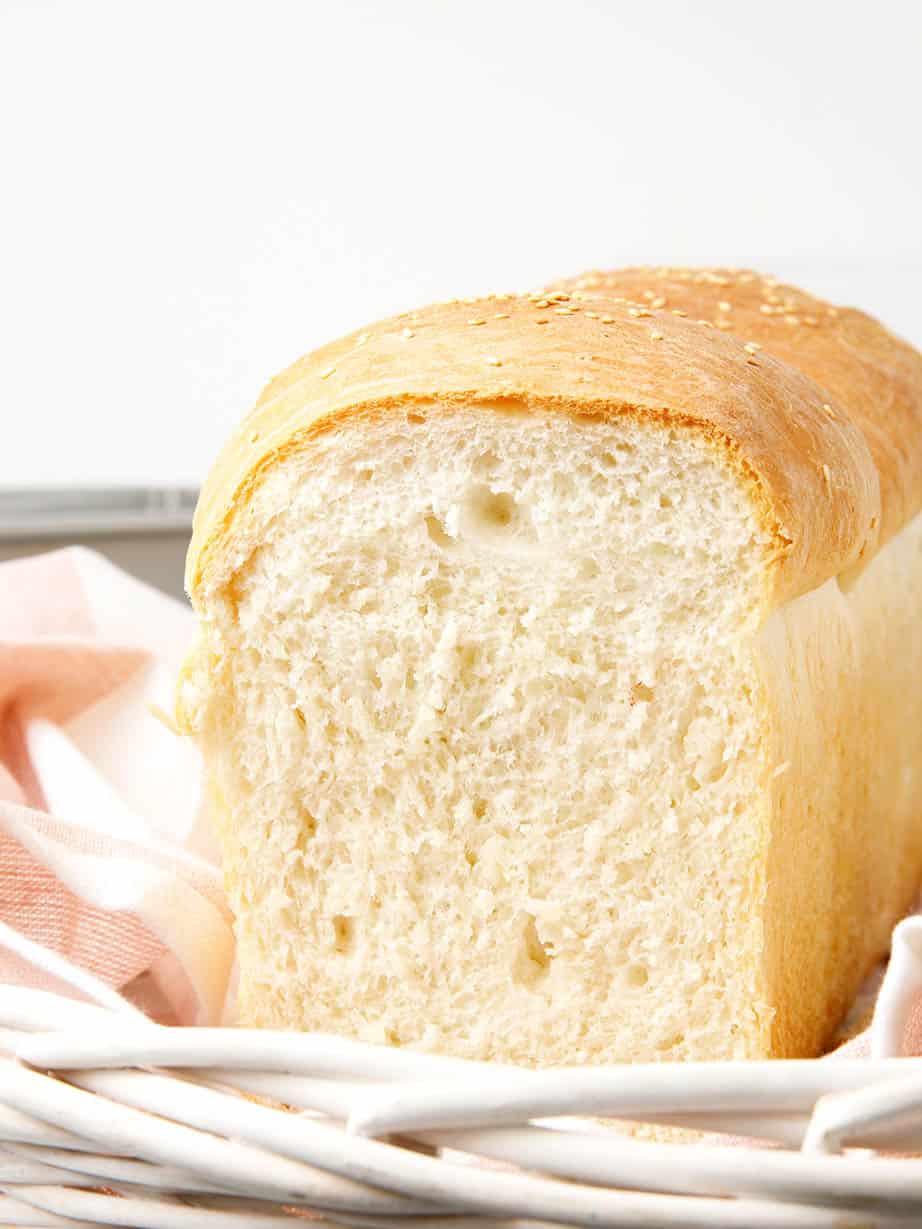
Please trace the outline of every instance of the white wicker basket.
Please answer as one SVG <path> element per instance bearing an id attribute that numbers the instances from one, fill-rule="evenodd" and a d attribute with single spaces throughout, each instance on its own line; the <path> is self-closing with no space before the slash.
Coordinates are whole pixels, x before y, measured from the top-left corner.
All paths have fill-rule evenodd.
<path id="1" fill-rule="evenodd" d="M 541 1226 L 659 1226 L 803 1229 L 922 1225 L 922 1159 L 876 1154 L 922 1150 L 922 1059 L 885 1058 L 756 1063 L 681 1064 L 533 1071 L 442 1058 L 315 1035 L 228 1029 L 167 1028 L 152 1023 L 107 988 L 1 927 L 0 940 L 71 984 L 93 1003 L 9 986 L 0 994 L 0 1188 L 0 1225 L 202 1227 L 279 1225 L 303 1217 L 322 1225 L 535 1229 Z M 647 1143 L 592 1120 L 599 1116 L 681 1126 L 761 1140 L 763 1145 Z M 894 956 L 903 965 L 875 1048 L 891 1045 L 919 977 L 918 930 L 904 925 Z"/>

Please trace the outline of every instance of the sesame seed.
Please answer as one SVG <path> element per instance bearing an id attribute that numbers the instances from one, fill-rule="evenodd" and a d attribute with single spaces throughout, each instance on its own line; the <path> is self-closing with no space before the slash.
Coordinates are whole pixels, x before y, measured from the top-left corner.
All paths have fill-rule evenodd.
<path id="1" fill-rule="evenodd" d="M 535 323 L 539 325 L 546 325 L 549 321 L 549 317 L 544 317 L 536 320 Z"/>
<path id="2" fill-rule="evenodd" d="M 760 344 L 750 341 L 744 345 L 744 350 L 750 354 L 756 354 L 761 348 Z"/>
<path id="3" fill-rule="evenodd" d="M 732 307 L 731 303 L 727 301 L 718 301 L 717 305 L 718 309 L 722 312 L 729 312 Z"/>
<path id="4" fill-rule="evenodd" d="M 672 309 L 672 314 L 673 314 L 679 317 L 688 317 L 688 312 L 684 310 L 680 309 Z"/>
<path id="5" fill-rule="evenodd" d="M 831 492 L 832 486 L 832 477 L 830 467 L 825 462 L 822 467 L 825 482 L 828 490 Z"/>
<path id="6" fill-rule="evenodd" d="M 725 318 L 721 317 L 714 322 L 717 328 L 723 330 L 730 330 L 733 326 L 731 322 Z"/>
<path id="7" fill-rule="evenodd" d="M 799 318 L 795 315 L 789 315 L 791 314 L 785 316 L 785 321 L 790 325 L 799 325 Z"/>
<path id="8" fill-rule="evenodd" d="M 665 306 L 666 300 L 664 296 L 658 296 L 651 300 L 650 306 L 654 309 L 659 309 Z"/>
<path id="9" fill-rule="evenodd" d="M 611 324 L 616 322 L 615 317 L 609 315 L 605 315 L 600 318 L 600 323 Z"/>
<path id="10" fill-rule="evenodd" d="M 654 291 L 647 289 L 642 292 L 642 297 L 648 301 L 652 301 L 656 297 Z"/>
<path id="11" fill-rule="evenodd" d="M 822 411 L 829 417 L 835 420 L 837 416 L 836 415 L 831 405 L 827 403 L 823 403 L 821 407 Z"/>
<path id="12" fill-rule="evenodd" d="M 539 308 L 546 308 L 550 306 L 550 302 L 547 298 L 542 298 L 535 301 L 535 305 Z"/>
<path id="13" fill-rule="evenodd" d="M 791 767 L 791 761 L 785 761 L 776 767 L 772 773 L 772 779 L 777 778 L 783 775 L 789 771 Z"/>
<path id="14" fill-rule="evenodd" d="M 502 366 L 502 363 L 500 359 L 494 356 L 488 356 L 485 360 L 486 363 L 491 366 L 498 367 Z"/>
<path id="15" fill-rule="evenodd" d="M 758 368 L 759 364 L 754 358 L 751 357 L 746 360 L 747 365 L 750 365 Z"/>
<path id="16" fill-rule="evenodd" d="M 655 330 L 650 332 L 650 339 L 653 341 L 658 341 L 663 339 L 663 334 L 660 332 Z"/>
<path id="17" fill-rule="evenodd" d="M 364 332 L 358 336 L 357 343 L 358 345 L 362 345 L 366 344 L 369 339 L 370 333 Z"/>
<path id="18" fill-rule="evenodd" d="M 831 307 L 827 307 L 826 312 L 827 315 L 834 318 L 838 316 L 839 313 L 837 308 Z"/>
<path id="19" fill-rule="evenodd" d="M 402 337 L 407 340 L 412 339 L 416 335 L 414 330 L 407 328 L 402 329 Z"/>
<path id="20" fill-rule="evenodd" d="M 809 315 L 802 318 L 804 324 L 811 326 L 817 326 L 818 322 L 817 317 Z"/>
<path id="21" fill-rule="evenodd" d="M 320 374 L 320 378 L 325 380 L 335 373 L 337 367 L 331 366 L 323 370 Z"/>
<path id="22" fill-rule="evenodd" d="M 557 292 L 548 296 L 548 297 L 557 302 L 565 302 L 569 301 L 571 296 L 567 293 L 563 292 Z"/>
<path id="23" fill-rule="evenodd" d="M 760 312 L 764 314 L 769 315 L 773 314 L 774 309 L 771 305 L 767 303 L 760 304 Z"/>
<path id="24" fill-rule="evenodd" d="M 587 310 L 583 314 L 588 318 L 595 319 L 599 319 L 599 313 L 592 311 Z"/>
<path id="25" fill-rule="evenodd" d="M 556 314 L 565 315 L 573 315 L 577 309 L 566 306 L 560 306 L 553 309 Z"/>
<path id="26" fill-rule="evenodd" d="M 706 327 L 714 327 L 711 321 L 703 319 L 700 319 L 695 322 Z"/>
<path id="27" fill-rule="evenodd" d="M 484 318 L 475 318 L 467 320 L 467 326 L 480 326 L 485 325 L 486 321 Z"/>
<path id="28" fill-rule="evenodd" d="M 253 431 L 249 438 L 251 443 L 256 443 L 260 439 L 260 435 L 258 431 Z"/>
<path id="29" fill-rule="evenodd" d="M 508 313 L 504 312 L 494 313 L 493 319 L 506 319 L 510 318 Z"/>

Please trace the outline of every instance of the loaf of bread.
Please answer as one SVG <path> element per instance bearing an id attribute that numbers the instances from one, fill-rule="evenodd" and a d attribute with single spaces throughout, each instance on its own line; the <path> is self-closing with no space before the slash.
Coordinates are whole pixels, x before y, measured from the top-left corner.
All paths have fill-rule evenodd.
<path id="1" fill-rule="evenodd" d="M 178 721 L 200 743 L 238 929 L 242 1023 L 318 1030 L 477 1058 L 537 1064 L 810 1055 L 820 1051 L 919 885 L 922 861 L 922 357 L 873 320 L 747 271 L 646 269 L 587 276 L 540 293 L 445 303 L 372 326 L 302 359 L 271 383 L 223 452 L 201 494 L 186 576 L 201 632 L 178 687 Z"/>

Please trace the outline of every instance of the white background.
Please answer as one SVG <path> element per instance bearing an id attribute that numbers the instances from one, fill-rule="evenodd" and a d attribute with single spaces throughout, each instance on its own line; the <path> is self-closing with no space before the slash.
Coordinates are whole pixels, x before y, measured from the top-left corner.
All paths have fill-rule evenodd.
<path id="1" fill-rule="evenodd" d="M 369 0 L 227 3 L 114 0 L 0 0 L 0 411 L 3 415 L 0 485 L 45 481 L 198 481 L 228 430 L 272 374 L 308 348 L 375 317 L 438 297 L 527 287 L 586 266 L 655 262 L 751 264 L 868 308 L 922 344 L 919 285 L 922 277 L 922 4 L 680 2 Z"/>

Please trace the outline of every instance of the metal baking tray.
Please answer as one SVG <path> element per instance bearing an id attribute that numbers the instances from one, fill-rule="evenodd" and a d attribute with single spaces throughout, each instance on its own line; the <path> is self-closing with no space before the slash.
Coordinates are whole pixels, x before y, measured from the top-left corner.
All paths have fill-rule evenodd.
<path id="1" fill-rule="evenodd" d="M 183 597 L 183 572 L 198 490 L 188 486 L 156 487 L 64 487 L 0 489 L 0 562 L 71 545 L 83 545 L 101 552 L 121 568 L 177 597 Z"/>

